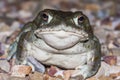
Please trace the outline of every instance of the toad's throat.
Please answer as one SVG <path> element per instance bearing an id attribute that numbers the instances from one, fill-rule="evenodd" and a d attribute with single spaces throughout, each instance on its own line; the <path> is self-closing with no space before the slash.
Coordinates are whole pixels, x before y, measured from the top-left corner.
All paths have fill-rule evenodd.
<path id="1" fill-rule="evenodd" d="M 37 37 L 38 37 L 45 41 L 46 44 L 56 49 L 61 50 L 65 49 L 70 48 L 77 44 L 82 38 L 85 39 L 85 37 L 88 37 L 84 35 L 80 35 L 72 32 L 58 31 L 53 31 L 51 32 L 36 32 Z"/>

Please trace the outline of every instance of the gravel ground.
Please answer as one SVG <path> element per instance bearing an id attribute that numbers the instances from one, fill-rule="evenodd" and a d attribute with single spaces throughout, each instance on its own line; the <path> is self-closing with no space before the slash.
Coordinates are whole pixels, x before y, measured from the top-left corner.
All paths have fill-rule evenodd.
<path id="1" fill-rule="evenodd" d="M 91 78 L 87 79 L 90 80 L 97 80 L 98 77 L 99 79 L 100 80 L 120 80 L 120 2 L 119 0 L 117 1 L 108 0 L 104 2 L 101 0 L 100 1 L 94 0 L 89 1 L 87 0 L 0 0 L 0 80 L 63 80 L 60 78 L 53 78 L 47 75 L 44 77 L 43 78 L 43 74 L 36 72 L 33 74 L 31 74 L 25 78 L 21 78 L 11 77 L 9 70 L 10 70 L 10 65 L 5 59 L 8 53 L 8 49 L 10 45 L 14 40 L 17 35 L 20 31 L 24 24 L 34 19 L 34 18 L 39 11 L 43 9 L 48 8 L 64 10 L 70 10 L 72 11 L 81 10 L 88 16 L 92 26 L 93 26 L 94 31 L 95 35 L 99 38 L 101 44 L 102 50 L 102 64 L 100 69 L 96 75 Z M 108 68 L 109 66 L 109 70 Z"/>

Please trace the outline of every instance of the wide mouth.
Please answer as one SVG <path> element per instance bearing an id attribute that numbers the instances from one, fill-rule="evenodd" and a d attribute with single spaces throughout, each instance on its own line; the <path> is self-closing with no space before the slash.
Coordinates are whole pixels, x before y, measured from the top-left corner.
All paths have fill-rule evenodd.
<path id="1" fill-rule="evenodd" d="M 47 29 L 43 30 L 45 29 L 42 30 L 40 29 L 35 31 L 35 35 L 38 37 L 42 36 L 40 35 L 49 34 L 54 35 L 61 38 L 72 36 L 72 35 L 80 37 L 82 39 L 83 38 L 88 39 L 88 34 L 86 32 L 82 31 L 76 32 L 78 31 L 74 32 L 76 31 L 71 31 L 57 30 L 51 30 L 53 29 L 45 30 Z"/>
<path id="2" fill-rule="evenodd" d="M 84 32 L 82 32 L 82 31 L 78 33 L 76 32 L 69 31 L 59 30 L 55 31 L 57 30 L 48 30 L 50 31 L 46 30 L 48 31 L 38 29 L 38 30 L 35 31 L 35 36 L 38 38 L 43 40 L 43 42 L 44 40 L 46 44 L 56 49 L 62 50 L 60 49 L 66 49 L 72 47 L 76 44 L 81 41 L 88 40 L 89 38 L 88 39 L 88 34 Z"/>

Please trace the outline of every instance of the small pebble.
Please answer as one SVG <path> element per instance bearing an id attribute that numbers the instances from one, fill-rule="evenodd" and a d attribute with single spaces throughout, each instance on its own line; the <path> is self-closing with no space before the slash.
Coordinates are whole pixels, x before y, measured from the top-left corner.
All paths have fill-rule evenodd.
<path id="1" fill-rule="evenodd" d="M 4 73 L 0 73 L 0 80 L 10 80 L 10 76 L 9 75 Z"/>
<path id="2" fill-rule="evenodd" d="M 32 75 L 32 72 L 30 75 L 29 73 L 30 80 L 43 80 L 44 76 L 43 78 L 43 74 L 35 71 Z"/>
<path id="3" fill-rule="evenodd" d="M 0 41 L 0 57 L 4 55 L 5 51 L 5 45 L 3 45 Z"/>
<path id="4" fill-rule="evenodd" d="M 30 66 L 22 65 L 16 65 L 12 67 L 12 72 L 11 76 L 18 77 L 26 77 L 26 75 L 28 75 L 31 71 L 31 67 Z"/>
<path id="5" fill-rule="evenodd" d="M 103 59 L 107 64 L 112 65 L 116 65 L 117 61 L 117 57 L 115 56 L 104 56 Z"/>
<path id="6" fill-rule="evenodd" d="M 8 72 L 9 72 L 10 68 L 10 65 L 7 60 L 0 60 L 0 68 L 5 71 Z"/>
<path id="7" fill-rule="evenodd" d="M 48 69 L 48 75 L 52 76 L 52 78 L 55 74 L 56 72 L 57 74 L 57 70 L 56 67 L 52 66 Z"/>

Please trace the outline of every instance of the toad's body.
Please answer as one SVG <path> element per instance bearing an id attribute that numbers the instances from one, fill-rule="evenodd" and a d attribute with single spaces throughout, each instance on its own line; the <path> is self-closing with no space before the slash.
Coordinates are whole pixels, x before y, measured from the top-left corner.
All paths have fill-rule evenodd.
<path id="1" fill-rule="evenodd" d="M 30 42 L 25 41 L 25 45 L 24 45 L 27 49 L 26 54 L 34 56 L 36 59 L 45 64 L 50 65 L 56 65 L 60 67 L 67 68 L 75 69 L 75 67 L 80 66 L 78 65 L 85 64 L 87 61 L 87 57 L 94 56 L 95 49 L 87 51 L 83 46 L 84 44 L 79 43 L 77 44 L 73 47 L 68 49 L 62 50 L 57 50 L 48 46 L 44 41 L 40 40 L 39 39 L 40 43 L 37 44 L 39 44 L 38 47 L 36 43 L 35 45 Z M 65 54 L 62 54 L 63 53 Z M 78 58 L 79 57 L 81 58 Z"/>
<path id="2" fill-rule="evenodd" d="M 86 78 L 91 76 L 95 74 L 97 71 L 100 65 L 100 56 L 101 58 L 100 51 L 100 45 L 98 40 L 93 34 L 92 29 L 90 25 L 87 17 L 81 12 L 80 11 L 76 12 L 65 12 L 61 11 L 53 10 L 46 9 L 46 10 L 41 11 L 33 22 L 28 23 L 22 30 L 22 31 L 19 36 L 16 40 L 14 44 L 12 46 L 13 50 L 11 50 L 11 56 L 8 57 L 9 60 L 12 56 L 14 52 L 15 54 L 17 59 L 15 63 L 20 64 L 26 61 L 27 57 L 31 56 L 33 57 L 40 62 L 45 65 L 54 65 L 62 68 L 69 69 L 76 69 L 76 67 L 79 71 L 79 76 L 80 74 L 83 75 L 85 79 Z"/>

